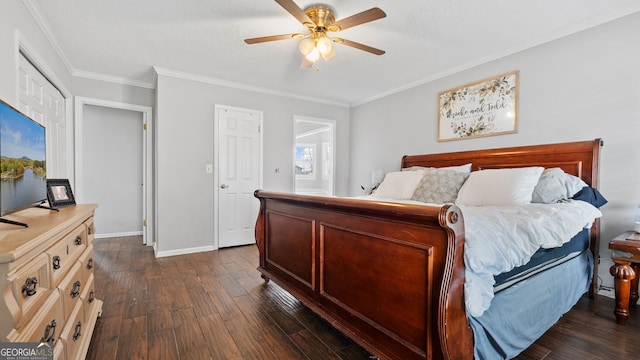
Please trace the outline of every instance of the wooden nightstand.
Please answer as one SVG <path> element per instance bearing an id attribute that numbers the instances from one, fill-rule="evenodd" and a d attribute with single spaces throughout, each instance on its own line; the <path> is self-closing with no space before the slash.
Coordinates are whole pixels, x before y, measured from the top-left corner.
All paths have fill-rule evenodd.
<path id="1" fill-rule="evenodd" d="M 639 297 L 638 292 L 638 283 L 640 271 L 640 234 L 632 231 L 621 234 L 609 242 L 609 249 L 613 250 L 612 257 L 614 264 L 610 269 L 610 273 L 614 276 L 616 305 L 614 312 L 618 323 L 624 325 L 629 316 L 629 306 L 636 303 Z"/>

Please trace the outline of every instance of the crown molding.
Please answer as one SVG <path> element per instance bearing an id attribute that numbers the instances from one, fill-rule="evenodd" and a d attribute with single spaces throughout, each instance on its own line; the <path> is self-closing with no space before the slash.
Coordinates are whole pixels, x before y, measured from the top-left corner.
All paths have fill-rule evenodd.
<path id="1" fill-rule="evenodd" d="M 42 13 L 40 9 L 35 0 L 21 0 L 27 9 L 34 19 L 39 28 L 41 29 L 47 40 L 49 42 L 60 59 L 71 75 L 75 72 L 72 64 L 66 56 L 62 49 L 53 35 L 50 27 L 48 22 Z"/>
<path id="2" fill-rule="evenodd" d="M 93 72 L 78 70 L 76 70 L 71 74 L 75 77 L 97 80 L 132 86 L 150 89 L 155 89 L 155 84 L 148 82 L 136 80 L 120 77 Z"/>
<path id="3" fill-rule="evenodd" d="M 315 97 L 283 92 L 251 85 L 199 75 L 178 71 L 160 67 L 154 66 L 154 69 L 158 75 L 161 75 L 200 82 L 221 86 L 271 95 L 285 97 L 329 105 L 348 108 L 350 104 L 322 99 L 317 98 Z"/>

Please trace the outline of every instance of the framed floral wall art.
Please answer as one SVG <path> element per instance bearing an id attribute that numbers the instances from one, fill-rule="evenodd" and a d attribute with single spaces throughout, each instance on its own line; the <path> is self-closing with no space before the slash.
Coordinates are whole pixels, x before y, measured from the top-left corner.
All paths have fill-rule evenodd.
<path id="1" fill-rule="evenodd" d="M 440 92 L 438 98 L 438 141 L 448 141 L 512 133 L 517 133 L 518 71 L 514 71 L 491 78 L 468 84 L 452 89 Z"/>

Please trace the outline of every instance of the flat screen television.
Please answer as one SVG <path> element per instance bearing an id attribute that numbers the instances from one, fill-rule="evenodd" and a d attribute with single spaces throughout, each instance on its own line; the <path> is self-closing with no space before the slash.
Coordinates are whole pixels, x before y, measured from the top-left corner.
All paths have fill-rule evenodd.
<path id="1" fill-rule="evenodd" d="M 0 99 L 0 217 L 28 207 L 44 203 L 47 199 L 46 190 L 46 135 L 44 127 Z M 0 218 L 0 222 L 11 223 L 15 222 Z M 21 222 L 16 225 L 27 226 Z"/>

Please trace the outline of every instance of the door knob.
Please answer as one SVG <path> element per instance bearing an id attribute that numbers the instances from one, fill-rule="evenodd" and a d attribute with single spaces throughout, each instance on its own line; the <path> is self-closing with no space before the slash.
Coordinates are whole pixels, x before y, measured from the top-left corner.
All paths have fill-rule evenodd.
<path id="1" fill-rule="evenodd" d="M 220 187 L 220 188 L 224 189 L 229 187 L 229 186 L 225 184 L 221 184 Z"/>

